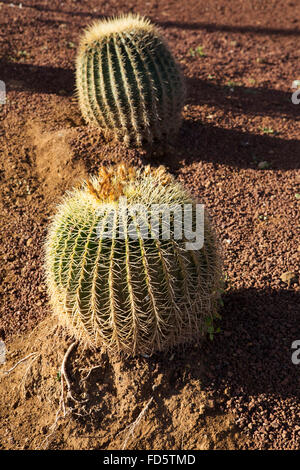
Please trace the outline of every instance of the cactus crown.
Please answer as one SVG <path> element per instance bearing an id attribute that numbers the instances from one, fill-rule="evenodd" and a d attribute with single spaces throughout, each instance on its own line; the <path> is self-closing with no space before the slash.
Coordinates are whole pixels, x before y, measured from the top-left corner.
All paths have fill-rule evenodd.
<path id="1" fill-rule="evenodd" d="M 81 39 L 80 45 L 79 47 L 85 50 L 86 46 L 93 45 L 93 43 L 99 41 L 100 38 L 109 37 L 116 33 L 137 32 L 141 31 L 144 35 L 146 32 L 150 33 L 159 34 L 159 28 L 153 25 L 148 19 L 136 14 L 129 13 L 131 14 L 124 14 L 120 16 L 95 22 L 86 29 L 85 33 Z"/>
<path id="2" fill-rule="evenodd" d="M 121 164 L 115 167 L 101 168 L 98 176 L 92 178 L 80 188 L 68 193 L 53 219 L 46 242 L 46 266 L 47 280 L 52 304 L 57 315 L 78 338 L 83 338 L 90 344 L 103 344 L 112 350 L 122 350 L 129 354 L 150 353 L 190 340 L 207 330 L 207 320 L 214 317 L 217 307 L 217 297 L 220 278 L 220 263 L 215 239 L 207 215 L 205 220 L 204 245 L 200 250 L 186 250 L 184 241 L 175 239 L 172 229 L 170 239 L 143 238 L 135 215 L 130 215 L 124 224 L 123 238 L 118 237 L 116 227 L 123 215 L 117 211 L 109 223 L 110 209 L 120 205 L 119 196 L 127 197 L 128 205 L 139 203 L 150 209 L 152 204 L 187 204 L 195 202 L 181 185 L 162 167 L 154 169 L 147 167 L 140 169 Z M 104 236 L 110 222 L 112 237 Z M 132 225 L 135 232 L 135 237 L 129 236 Z"/>
<path id="3" fill-rule="evenodd" d="M 103 129 L 128 145 L 141 145 L 145 142 L 151 142 L 155 139 L 165 139 L 178 129 L 184 97 L 184 89 L 183 78 L 177 65 L 159 31 L 150 21 L 138 15 L 129 14 L 95 23 L 87 29 L 80 42 L 76 62 L 76 82 L 80 108 L 85 119 L 88 123 Z"/>
<path id="4" fill-rule="evenodd" d="M 114 167 L 101 167 L 98 176 L 87 182 L 89 192 L 100 202 L 106 202 L 115 201 L 122 196 L 127 196 L 133 193 L 134 195 L 133 187 L 139 180 L 141 176 L 144 178 L 148 176 L 152 178 L 157 178 L 160 184 L 164 185 L 172 181 L 172 176 L 166 172 L 165 168 L 162 165 L 157 168 L 152 168 L 148 164 L 142 171 L 135 168 L 124 163 L 122 163 Z"/>

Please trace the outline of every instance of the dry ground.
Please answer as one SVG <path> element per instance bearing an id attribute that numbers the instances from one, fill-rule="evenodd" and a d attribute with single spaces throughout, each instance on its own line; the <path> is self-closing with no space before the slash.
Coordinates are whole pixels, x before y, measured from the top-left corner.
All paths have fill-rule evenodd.
<path id="1" fill-rule="evenodd" d="M 40 353 L 21 364 L 8 377 L 0 376 L 0 448 L 91 448 L 110 449 L 122 447 L 131 424 L 153 396 L 153 401 L 126 447 L 141 449 L 298 449 L 300 441 L 300 368 L 291 362 L 291 343 L 300 338 L 298 221 L 299 217 L 299 154 L 300 107 L 291 103 L 292 81 L 300 78 L 297 42 L 300 35 L 299 2 L 279 0 L 217 1 L 141 0 L 29 1 L 14 5 L 9 1 L 0 2 L 0 77 L 7 85 L 8 103 L 0 108 L 1 255 L 0 276 L 1 285 L 0 336 L 8 347 L 8 363 L 1 367 L 1 372 L 32 351 Z M 165 164 L 208 208 L 222 240 L 227 285 L 222 312 L 222 332 L 211 342 L 151 358 L 110 358 L 102 351 L 92 354 L 79 348 L 70 357 L 70 374 L 78 385 L 88 366 L 100 365 L 76 390 L 76 396 L 89 399 L 84 406 L 68 402 L 73 410 L 47 440 L 58 405 L 60 390 L 59 365 L 71 339 L 55 325 L 50 313 L 43 278 L 43 243 L 49 219 L 65 190 L 98 168 L 102 161 L 116 161 L 122 158 L 140 163 Z M 74 97 L 74 59 L 80 30 L 95 19 L 127 11 L 143 13 L 160 25 L 182 67 L 187 80 L 188 92 L 180 134 L 166 151 L 150 155 L 107 142 L 83 123 Z M 282 273 L 294 272 L 291 282 L 282 282 Z"/>

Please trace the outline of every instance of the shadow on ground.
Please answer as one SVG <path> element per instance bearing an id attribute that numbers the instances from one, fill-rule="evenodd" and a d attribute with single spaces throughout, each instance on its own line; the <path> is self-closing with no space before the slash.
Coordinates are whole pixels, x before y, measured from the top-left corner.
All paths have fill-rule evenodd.
<path id="1" fill-rule="evenodd" d="M 294 365 L 291 358 L 293 351 L 290 347 L 295 340 L 300 340 L 300 312 L 299 308 L 300 294 L 291 290 L 260 290 L 253 288 L 229 292 L 224 297 L 224 306 L 222 310 L 221 333 L 215 335 L 213 341 L 207 340 L 201 346 L 190 347 L 184 352 L 176 351 L 174 358 L 171 362 L 165 355 L 155 355 L 154 360 L 159 364 L 170 386 L 168 393 L 172 394 L 185 385 L 186 379 L 197 378 L 202 382 L 205 387 L 216 386 L 230 386 L 233 392 L 238 393 L 242 391 L 250 395 L 263 393 L 274 394 L 280 397 L 295 397 L 300 399 L 300 387 L 299 366 Z M 201 366 L 196 365 L 200 358 Z M 150 364 L 154 359 L 149 359 Z"/>
<path id="2" fill-rule="evenodd" d="M 299 167 L 299 158 L 300 144 L 298 140 L 294 139 L 285 139 L 273 136 L 254 134 L 233 129 L 227 129 L 222 127 L 218 127 L 213 124 L 209 125 L 199 120 L 187 119 L 183 122 L 174 152 L 171 157 L 167 158 L 169 164 L 174 170 L 178 169 L 182 160 L 184 160 L 188 163 L 201 160 L 213 163 L 229 165 L 235 167 L 257 169 L 260 162 L 267 162 L 267 169 L 278 169 L 287 170 Z"/>
<path id="3" fill-rule="evenodd" d="M 289 169 L 298 168 L 299 162 L 300 142 L 295 139 L 283 139 L 275 131 L 271 134 L 263 134 L 267 130 L 261 129 L 261 134 L 254 134 L 240 130 L 236 128 L 230 129 L 217 126 L 213 117 L 210 125 L 192 117 L 184 119 L 176 144 L 166 152 L 165 161 L 175 172 L 183 160 L 191 162 L 200 160 L 243 168 L 258 168 L 259 162 L 266 161 L 269 169 Z M 290 94 L 282 91 L 240 86 L 226 86 L 213 83 L 196 78 L 187 79 L 188 92 L 187 105 L 208 105 L 220 109 L 225 113 L 248 115 L 250 120 L 252 116 L 267 115 L 298 119 L 296 106 L 292 104 Z M 27 90 L 33 93 L 57 94 L 71 96 L 75 90 L 75 75 L 74 70 L 47 66 L 39 66 L 26 64 L 1 62 L 3 80 L 7 83 L 7 90 L 22 91 Z"/>
<path id="4" fill-rule="evenodd" d="M 208 32 L 219 32 L 240 33 L 244 34 L 251 33 L 255 35 L 272 35 L 295 36 L 300 36 L 300 30 L 298 29 L 270 28 L 262 26 L 242 25 L 231 25 L 210 23 L 198 22 L 192 22 L 164 21 L 160 21 L 159 25 L 165 28 L 173 28 L 189 30 L 204 30 Z"/>
<path id="5" fill-rule="evenodd" d="M 252 33 L 258 35 L 272 35 L 295 36 L 300 36 L 300 30 L 297 28 L 292 29 L 276 28 L 271 28 L 262 26 L 242 25 L 231 25 L 211 23 L 199 22 L 162 21 L 159 21 L 158 24 L 163 27 L 168 28 L 173 28 L 191 30 L 205 30 L 209 32 L 215 32 L 217 31 L 235 33 L 244 33 L 242 34 Z M 49 12 L 60 13 L 64 15 L 69 15 L 72 17 L 77 16 L 85 18 L 86 17 L 96 19 L 102 19 L 106 16 L 99 14 L 95 14 L 94 12 L 68 11 L 61 9 L 50 8 L 43 5 L 35 4 L 37 5 L 30 5 L 22 4 L 22 8 L 28 8 L 37 10 L 43 12 Z M 17 2 L 12 2 L 9 0 L 4 0 L 0 3 L 11 5 L 18 6 Z"/>
<path id="6" fill-rule="evenodd" d="M 169 159 L 169 165 L 175 169 L 179 166 L 182 159 L 191 162 L 200 160 L 243 168 L 250 168 L 257 169 L 260 162 L 267 162 L 267 168 L 288 170 L 299 167 L 300 142 L 296 139 L 286 139 L 281 137 L 275 129 L 261 128 L 259 135 L 236 128 L 223 128 L 224 117 L 214 116 L 214 110 L 212 110 L 211 123 L 192 116 L 184 119 L 177 142 L 172 155 Z M 187 104 L 193 106 L 207 105 L 222 111 L 222 113 L 235 116 L 240 114 L 245 120 L 245 114 L 250 121 L 255 116 L 268 116 L 299 120 L 297 107 L 292 103 L 290 93 L 272 89 L 221 85 L 196 78 L 188 78 L 187 83 L 188 94 Z M 221 125 L 217 125 L 219 119 Z"/>
<path id="7" fill-rule="evenodd" d="M 137 403 L 154 398 L 156 408 L 162 420 L 171 420 L 166 405 L 166 399 L 180 395 L 183 389 L 199 382 L 202 390 L 213 393 L 219 400 L 224 394 L 224 390 L 229 389 L 231 397 L 244 396 L 246 401 L 251 397 L 257 397 L 263 394 L 266 398 L 264 405 L 268 410 L 268 398 L 277 401 L 288 398 L 298 402 L 300 398 L 299 366 L 293 364 L 291 358 L 293 350 L 290 348 L 294 340 L 300 340 L 300 329 L 299 294 L 291 290 L 269 290 L 245 289 L 230 292 L 224 298 L 224 307 L 222 311 L 222 332 L 214 337 L 214 341 L 206 340 L 198 346 L 187 346 L 183 349 L 177 348 L 167 353 L 155 355 L 149 358 L 128 358 L 124 361 L 112 360 L 104 354 L 99 366 L 92 371 L 88 380 L 89 400 L 88 408 L 92 411 L 88 417 L 82 419 L 82 424 L 87 425 L 92 422 L 94 427 L 98 421 L 101 428 L 101 417 L 107 413 L 107 403 L 103 400 L 109 391 L 116 397 L 120 392 L 119 385 L 124 381 L 135 389 L 135 399 Z M 218 405 L 208 413 L 215 416 L 220 412 Z M 157 389 L 152 388 L 160 376 L 160 383 Z M 139 379 L 135 384 L 136 371 L 139 371 Z M 72 371 L 76 377 L 76 369 Z"/>
<path id="8" fill-rule="evenodd" d="M 231 81 L 226 84 L 219 84 L 209 80 L 203 80 L 196 77 L 187 78 L 187 84 L 188 94 L 187 103 L 194 105 L 209 105 L 218 108 L 222 108 L 226 113 L 228 111 L 250 115 L 269 116 L 278 116 L 281 118 L 289 118 L 287 117 L 299 118 L 299 111 L 296 105 L 292 104 L 292 92 L 286 92 L 274 89 L 269 89 L 262 87 L 247 87 L 239 84 Z"/>
<path id="9" fill-rule="evenodd" d="M 38 66 L 29 64 L 15 63 L 10 63 L 0 60 L 1 75 L 1 79 L 6 83 L 7 91 L 22 91 L 26 90 L 36 93 L 59 94 L 63 94 L 69 96 L 73 94 L 75 90 L 75 75 L 74 70 L 48 66 Z"/>

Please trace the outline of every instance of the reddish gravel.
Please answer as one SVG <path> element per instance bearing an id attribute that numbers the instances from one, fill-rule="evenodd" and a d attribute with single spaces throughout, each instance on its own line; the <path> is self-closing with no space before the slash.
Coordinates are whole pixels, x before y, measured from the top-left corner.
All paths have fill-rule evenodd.
<path id="1" fill-rule="evenodd" d="M 130 360 L 124 370 L 131 381 L 133 369 L 140 385 L 140 400 L 146 400 L 149 395 L 147 382 L 160 374 L 168 382 L 158 400 L 159 406 L 148 416 L 139 448 L 181 448 L 209 448 L 300 449 L 300 365 L 292 364 L 292 342 L 300 339 L 299 284 L 299 199 L 295 196 L 300 192 L 299 157 L 300 106 L 291 103 L 292 82 L 300 77 L 297 43 L 300 35 L 299 1 L 192 1 L 165 0 L 157 1 L 89 0 L 85 2 L 22 1 L 22 8 L 7 1 L 0 2 L 0 79 L 7 84 L 8 104 L 0 109 L 1 255 L 0 276 L 1 285 L 0 336 L 8 342 L 14 339 L 16 332 L 27 332 L 49 313 L 42 268 L 42 246 L 49 218 L 64 191 L 90 172 L 96 171 L 101 162 L 125 159 L 137 163 L 165 164 L 208 208 L 222 242 L 227 283 L 221 322 L 222 333 L 199 347 L 192 347 L 183 352 L 176 351 L 170 365 L 159 355 L 148 361 Z M 146 15 L 161 26 L 187 78 L 188 94 L 180 134 L 168 149 L 138 152 L 104 140 L 84 124 L 74 98 L 74 59 L 80 30 L 94 19 L 131 10 Z M 119 431 L 116 420 L 131 422 L 132 412 L 124 418 L 121 408 L 116 418 L 109 408 L 104 422 L 112 429 L 110 439 L 102 438 L 99 448 L 110 448 Z M 176 395 L 192 406 L 184 432 L 176 421 Z M 204 420 L 197 421 L 201 393 L 213 403 Z M 18 426 L 17 413 L 8 411 L 6 403 L 0 406 L 0 416 Z M 20 444 L 7 444 L 0 428 L 0 448 L 19 448 Z M 291 282 L 283 282 L 281 277 L 286 272 L 293 273 Z M 22 419 L 28 406 L 19 404 L 17 410 Z M 169 414 L 161 415 L 162 403 L 166 407 L 171 399 Z M 71 448 L 66 439 L 53 448 Z M 107 397 L 115 397 L 110 381 L 107 386 Z M 231 415 L 230 425 L 218 420 Z M 75 439 L 71 442 L 74 448 L 83 445 Z M 201 45 L 201 55 L 194 51 Z"/>

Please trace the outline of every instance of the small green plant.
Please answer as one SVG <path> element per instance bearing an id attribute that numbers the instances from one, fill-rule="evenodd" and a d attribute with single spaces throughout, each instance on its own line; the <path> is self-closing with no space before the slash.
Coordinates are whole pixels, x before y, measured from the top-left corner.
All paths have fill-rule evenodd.
<path id="1" fill-rule="evenodd" d="M 30 54 L 26 51 L 24 50 L 20 50 L 19 52 L 18 50 L 17 56 L 20 58 L 25 58 L 29 57 Z"/>
<path id="2" fill-rule="evenodd" d="M 205 323 L 207 331 L 207 332 L 211 341 L 215 340 L 214 339 L 214 335 L 219 333 L 221 332 L 221 328 L 214 325 L 214 321 L 217 317 L 217 319 L 221 319 L 221 316 L 217 315 L 219 316 L 215 316 L 215 318 L 210 317 L 206 319 Z"/>
<path id="3" fill-rule="evenodd" d="M 190 48 L 189 52 L 192 57 L 195 57 L 197 55 L 201 57 L 206 57 L 206 53 L 204 51 L 204 47 L 200 45 L 199 46 L 194 49 L 195 48 Z"/>
<path id="4" fill-rule="evenodd" d="M 261 129 L 263 133 L 264 134 L 268 135 L 269 134 L 274 134 L 274 130 L 272 128 L 268 127 L 262 127 Z"/>
<path id="5" fill-rule="evenodd" d="M 100 168 L 99 175 L 84 183 L 83 187 L 68 194 L 53 219 L 46 242 L 46 258 L 45 262 L 48 287 L 53 308 L 59 320 L 65 324 L 77 339 L 93 345 L 101 344 L 113 351 L 123 351 L 129 354 L 150 354 L 193 339 L 208 332 L 211 336 L 219 330 L 212 329 L 212 322 L 218 315 L 221 284 L 220 275 L 220 260 L 217 243 L 207 215 L 205 213 L 204 244 L 201 249 L 186 249 L 184 238 L 175 237 L 173 228 L 168 238 L 142 236 L 141 223 L 134 214 L 124 216 L 120 204 L 125 197 L 128 208 L 140 204 L 147 208 L 146 213 L 156 204 L 183 206 L 187 204 L 194 206 L 195 202 L 187 192 L 163 167 L 138 169 L 121 164 L 115 167 Z M 117 236 L 117 229 L 120 225 L 122 219 L 122 236 Z M 142 222 L 149 223 L 145 214 Z M 106 235 L 110 227 L 111 236 Z"/>
<path id="6" fill-rule="evenodd" d="M 150 21 L 137 15 L 131 14 L 95 23 L 86 31 L 81 40 L 76 60 L 76 82 L 80 109 L 87 123 L 105 130 L 106 134 L 115 137 L 129 146 L 141 146 L 145 143 L 151 143 L 155 140 L 166 140 L 178 130 L 181 120 L 181 110 L 184 102 L 185 92 L 184 80 L 179 68 L 158 28 L 151 24 Z"/>

